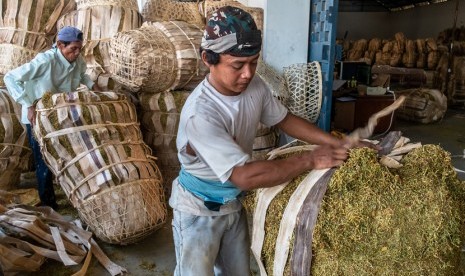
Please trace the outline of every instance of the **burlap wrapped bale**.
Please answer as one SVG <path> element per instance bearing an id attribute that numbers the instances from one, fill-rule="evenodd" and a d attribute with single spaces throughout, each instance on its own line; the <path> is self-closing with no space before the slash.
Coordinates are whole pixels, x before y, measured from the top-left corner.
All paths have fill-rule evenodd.
<path id="1" fill-rule="evenodd" d="M 367 49 L 368 45 L 368 41 L 365 39 L 362 39 L 355 41 L 353 46 L 352 49 L 349 50 L 347 60 L 352 61 L 358 61 L 363 57 L 365 52 Z"/>
<path id="2" fill-rule="evenodd" d="M 21 0 L 17 1 L 3 1 L 0 7 L 0 44 L 0 73 L 3 74 L 21 65 L 30 61 L 36 54 L 52 45 L 53 39 L 56 33 L 56 23 L 59 17 L 75 8 L 75 4 L 74 0 L 39 0 L 35 1 L 27 0 Z"/>
<path id="3" fill-rule="evenodd" d="M 168 90 L 190 89 L 196 86 L 208 72 L 208 68 L 204 65 L 198 52 L 203 32 L 195 25 L 180 21 L 170 21 L 168 22 L 146 22 L 138 29 L 119 33 L 111 40 L 110 49 L 112 72 L 114 80 L 134 92 L 156 93 Z"/>
<path id="4" fill-rule="evenodd" d="M 418 56 L 416 48 L 416 42 L 412 40 L 406 40 L 405 52 L 403 54 L 402 58 L 402 62 L 405 67 L 410 68 L 416 67 L 417 63 L 417 56 Z"/>
<path id="5" fill-rule="evenodd" d="M 427 145 L 409 152 L 401 161 L 403 166 L 399 169 L 390 169 L 379 163 L 376 152 L 365 148 L 351 151 L 348 161 L 336 170 L 316 170 L 306 173 L 283 185 L 257 191 L 254 200 L 248 201 L 247 208 L 254 210 L 252 250 L 263 270 L 262 275 L 350 275 L 408 275 L 415 274 L 462 275 L 464 271 L 460 264 L 461 247 L 465 238 L 464 226 L 465 220 L 465 183 L 459 180 L 451 164 L 450 154 L 435 145 Z M 294 153 L 284 150 L 274 153 L 279 156 L 294 154 L 308 149 L 295 147 Z"/>
<path id="6" fill-rule="evenodd" d="M 447 100 L 446 96 L 436 89 L 429 89 L 420 88 L 416 89 L 411 89 L 396 91 L 396 95 L 405 95 L 406 99 L 401 107 L 397 110 L 396 115 L 399 118 L 410 121 L 420 122 L 425 124 L 435 122 L 443 118 L 447 109 Z"/>
<path id="7" fill-rule="evenodd" d="M 142 18 L 138 10 L 137 0 L 125 0 L 121 1 L 111 0 L 77 0 L 78 10 L 72 11 L 61 17 L 57 23 L 58 28 L 66 26 L 75 26 L 83 32 L 84 44 L 82 51 L 82 55 L 87 64 L 87 73 L 93 81 L 98 81 L 99 75 L 108 75 L 110 72 L 110 58 L 109 49 L 110 39 L 119 32 L 135 29 L 140 27 L 142 23 Z"/>
<path id="8" fill-rule="evenodd" d="M 181 110 L 190 93 L 187 91 L 174 91 L 170 92 L 167 91 L 156 94 L 148 93 L 143 93 L 138 95 L 141 105 L 141 122 L 143 129 L 144 140 L 152 149 L 157 157 L 157 161 L 164 181 L 165 194 L 168 195 L 171 193 L 172 181 L 178 176 L 180 169 L 180 165 L 177 154 L 176 140 Z"/>
<path id="9" fill-rule="evenodd" d="M 162 186 L 162 178 L 149 149 L 144 143 L 137 121 L 135 107 L 127 101 L 125 96 L 111 92 L 97 92 L 85 91 L 56 94 L 45 94 L 37 104 L 36 108 L 37 114 L 34 132 L 39 142 L 45 160 L 72 204 L 97 237 L 106 242 L 118 244 L 129 244 L 139 240 L 156 230 L 165 222 L 167 213 Z"/>
<path id="10" fill-rule="evenodd" d="M 154 22 L 163 21 L 168 21 L 172 20 L 183 21 L 202 27 L 205 25 L 205 21 L 202 15 L 200 14 L 198 1 L 184 2 L 177 1 L 171 0 L 147 0 L 144 5 L 141 13 L 143 17 L 144 21 Z"/>
<path id="11" fill-rule="evenodd" d="M 20 181 L 20 174 L 28 168 L 31 151 L 28 144 L 26 127 L 21 123 L 20 112 L 20 107 L 9 95 L 7 89 L 0 89 L 0 190 L 11 190 L 16 189 Z"/>

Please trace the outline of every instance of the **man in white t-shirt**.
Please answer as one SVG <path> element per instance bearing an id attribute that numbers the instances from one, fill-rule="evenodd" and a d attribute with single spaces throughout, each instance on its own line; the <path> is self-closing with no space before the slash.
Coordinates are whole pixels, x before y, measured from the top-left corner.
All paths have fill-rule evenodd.
<path id="1" fill-rule="evenodd" d="M 178 178 L 174 180 L 170 204 L 173 209 L 173 231 L 177 263 L 175 275 L 250 275 L 249 250 L 250 245 L 246 217 L 237 198 L 242 192 L 262 187 L 271 187 L 292 179 L 305 171 L 340 166 L 347 157 L 347 148 L 338 140 L 307 121 L 293 115 L 276 99 L 272 95 L 264 83 L 255 73 L 261 47 L 261 33 L 250 15 L 241 9 L 228 6 L 217 10 L 207 22 L 200 50 L 203 62 L 209 67 L 210 73 L 197 87 L 188 98 L 182 110 L 177 138 L 178 156 L 182 167 Z M 275 125 L 289 135 L 307 142 L 321 145 L 313 151 L 281 160 L 263 161 L 251 161 L 251 157 L 256 130 L 260 122 L 268 126 Z"/>

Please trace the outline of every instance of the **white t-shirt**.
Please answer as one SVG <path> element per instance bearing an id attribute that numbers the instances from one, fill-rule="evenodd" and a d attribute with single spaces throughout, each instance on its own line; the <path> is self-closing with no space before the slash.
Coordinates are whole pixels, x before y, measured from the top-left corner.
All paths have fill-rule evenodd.
<path id="1" fill-rule="evenodd" d="M 181 113 L 177 139 L 178 158 L 181 164 L 186 171 L 196 177 L 208 180 L 226 182 L 231 175 L 233 168 L 244 164 L 250 160 L 252 154 L 255 135 L 259 122 L 267 126 L 272 126 L 283 120 L 287 113 L 286 107 L 282 105 L 280 101 L 273 97 L 267 86 L 259 76 L 255 75 L 247 89 L 236 96 L 225 96 L 218 92 L 207 80 L 208 76 L 200 83 L 187 99 Z M 185 152 L 188 142 L 197 155 L 193 156 Z M 169 201 L 173 208 L 182 203 Z M 173 187 L 173 194 L 176 188 Z M 174 186 L 178 183 L 174 181 Z"/>

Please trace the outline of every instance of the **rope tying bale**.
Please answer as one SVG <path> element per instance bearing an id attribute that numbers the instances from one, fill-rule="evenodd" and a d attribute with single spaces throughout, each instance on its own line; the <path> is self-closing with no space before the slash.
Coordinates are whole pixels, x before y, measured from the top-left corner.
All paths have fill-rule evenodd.
<path id="1" fill-rule="evenodd" d="M 379 163 L 376 151 L 365 148 L 351 150 L 349 159 L 331 175 L 329 182 L 322 183 L 318 182 L 328 175 L 320 170 L 302 174 L 288 183 L 271 188 L 258 190 L 255 194 L 255 199 L 246 201 L 248 210 L 255 210 L 252 247 L 263 275 L 367 275 L 406 275 L 415 274 L 460 275 L 464 273 L 460 263 L 461 248 L 465 239 L 465 182 L 459 180 L 451 164 L 450 154 L 437 145 L 427 145 L 414 149 L 399 159 L 403 166 L 398 169 L 390 169 Z M 286 149 L 273 153 L 280 158 L 309 149 L 304 147 L 297 147 L 292 151 Z"/>
<path id="2" fill-rule="evenodd" d="M 66 26 L 73 26 L 79 29 L 83 32 L 84 43 L 83 44 L 82 55 L 87 64 L 87 69 L 86 73 L 90 76 L 92 80 L 96 81 L 101 74 L 110 73 L 110 56 L 109 51 L 110 39 L 119 32 L 135 29 L 140 27 L 142 23 L 142 18 L 138 10 L 137 0 L 118 1 L 114 0 L 82 0 L 78 2 L 78 9 L 70 12 L 61 17 L 57 23 L 58 28 Z"/>
<path id="3" fill-rule="evenodd" d="M 75 8 L 75 2 L 71 0 L 30 1 L 23 0 L 21 1 L 3 1 L 3 5 L 0 6 L 0 41 L 0 74 L 4 74 L 9 71 L 23 64 L 28 62 L 39 52 L 50 47 L 56 32 L 56 23 L 59 17 Z"/>
<path id="4" fill-rule="evenodd" d="M 0 89 L 0 189 L 5 190 L 10 190 L 15 189 L 20 180 L 20 174 L 28 168 L 31 151 L 28 146 L 27 133 L 25 126 L 20 122 L 20 108 L 9 95 L 5 89 Z"/>
<path id="5" fill-rule="evenodd" d="M 162 178 L 149 149 L 143 142 L 136 116 L 135 107 L 127 101 L 125 96 L 111 92 L 98 93 L 86 91 L 57 94 L 45 94 L 37 104 L 36 108 L 37 114 L 34 132 L 39 141 L 44 158 L 71 202 L 84 220 L 99 238 L 110 243 L 126 244 L 135 242 L 159 228 L 166 220 L 166 209 L 162 187 Z"/>
<path id="6" fill-rule="evenodd" d="M 190 93 L 187 91 L 174 91 L 170 92 L 166 91 L 164 92 L 155 94 L 145 93 L 140 94 L 139 98 L 141 105 L 141 123 L 144 130 L 144 140 L 152 149 L 157 157 L 157 162 L 164 180 L 165 194 L 169 195 L 171 192 L 172 181 L 176 178 L 180 170 L 180 164 L 177 155 L 176 139 L 181 110 Z"/>
<path id="7" fill-rule="evenodd" d="M 305 64 L 295 64 L 284 68 L 284 75 L 289 92 L 289 97 L 288 108 L 293 114 L 301 117 L 313 123 L 317 121 L 320 112 L 322 97 L 322 80 L 321 69 L 319 63 L 315 61 Z"/>
<path id="8" fill-rule="evenodd" d="M 195 25 L 179 21 L 171 21 L 169 22 L 146 22 L 138 29 L 119 33 L 111 40 L 110 47 L 111 62 L 113 78 L 122 85 L 134 92 L 156 93 L 168 90 L 190 89 L 196 86 L 208 72 L 208 68 L 202 62 L 198 52 L 203 32 Z"/>

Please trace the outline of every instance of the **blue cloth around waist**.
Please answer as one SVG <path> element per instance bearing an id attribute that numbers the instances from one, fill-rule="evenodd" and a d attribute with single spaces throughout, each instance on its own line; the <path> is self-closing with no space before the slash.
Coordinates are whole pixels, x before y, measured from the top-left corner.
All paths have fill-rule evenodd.
<path id="1" fill-rule="evenodd" d="M 236 199 L 239 194 L 241 194 L 241 190 L 236 187 L 232 182 L 228 181 L 224 183 L 220 181 L 213 181 L 199 178 L 189 173 L 182 167 L 179 176 L 178 180 L 181 186 L 182 186 L 187 190 L 200 198 L 206 202 L 212 202 L 220 204 L 224 204 L 232 200 Z"/>

